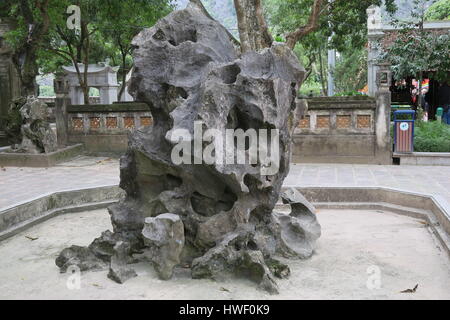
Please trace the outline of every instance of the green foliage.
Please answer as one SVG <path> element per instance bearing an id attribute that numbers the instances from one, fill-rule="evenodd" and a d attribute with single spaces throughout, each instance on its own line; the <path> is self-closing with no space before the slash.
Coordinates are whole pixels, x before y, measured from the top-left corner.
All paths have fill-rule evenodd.
<path id="1" fill-rule="evenodd" d="M 414 143 L 414 148 L 416 152 L 450 152 L 450 126 L 436 121 L 432 122 L 428 122 L 418 121 L 416 123 Z"/>
<path id="2" fill-rule="evenodd" d="M 55 97 L 55 94 L 53 86 L 47 85 L 43 85 L 39 86 L 39 96 L 42 97 Z"/>
<path id="3" fill-rule="evenodd" d="M 50 19 L 49 33 L 40 39 L 36 62 L 40 72 L 45 74 L 56 72 L 64 65 L 71 65 L 75 61 L 80 62 L 95 63 L 109 59 L 113 65 L 120 65 L 119 76 L 123 78 L 129 70 L 132 64 L 131 51 L 131 41 L 136 34 L 146 27 L 150 27 L 160 18 L 173 10 L 172 0 L 49 0 L 48 11 Z M 0 0 L 0 16 L 14 18 L 17 27 L 6 35 L 6 40 L 13 49 L 22 47 L 27 41 L 28 31 L 27 18 L 20 9 L 19 2 L 14 0 Z M 81 10 L 81 17 L 82 31 L 68 29 L 66 23 L 69 16 L 66 12 L 69 5 L 78 5 Z M 29 2 L 35 22 L 41 20 L 40 12 L 36 6 L 37 1 L 25 0 Z"/>
<path id="4" fill-rule="evenodd" d="M 340 58 L 338 60 L 334 72 L 336 92 L 346 94 L 350 92 L 355 92 L 359 94 L 357 91 L 362 89 L 367 84 L 367 51 L 364 47 L 359 49 L 349 50 L 342 53 Z"/>
<path id="5" fill-rule="evenodd" d="M 305 67 L 309 76 L 308 83 L 316 82 L 313 87 L 319 91 L 314 90 L 314 94 L 326 91 L 327 83 L 327 49 L 332 48 L 337 49 L 341 54 L 342 58 L 337 64 L 334 74 L 336 78 L 336 89 L 341 92 L 358 90 L 364 87 L 367 80 L 366 75 L 367 69 L 365 55 L 365 45 L 367 41 L 367 9 L 372 5 L 386 4 L 389 13 L 396 12 L 395 1 L 391 0 L 347 0 L 343 1 L 335 1 L 328 6 L 324 8 L 325 12 L 321 16 L 318 30 L 305 36 L 297 45 L 295 51 L 300 60 Z M 271 31 L 276 41 L 284 41 L 284 35 L 297 29 L 301 26 L 307 24 L 314 0 L 264 0 L 265 13 Z M 310 88 L 302 88 L 301 93 L 308 95 Z M 305 82 L 304 86 L 309 85 Z"/>
<path id="6" fill-rule="evenodd" d="M 20 7 L 20 2 L 12 0 L 2 0 L 2 4 L 0 7 L 0 17 L 6 17 L 13 18 L 16 25 L 15 29 L 8 32 L 5 36 L 8 46 L 14 50 L 18 50 L 27 42 L 29 34 L 28 30 L 27 20 L 31 20 L 36 23 L 42 23 L 42 16 L 40 11 L 36 5 L 39 1 L 28 1 L 28 6 L 30 10 L 28 13 L 30 15 L 26 17 L 22 14 Z M 58 0 L 49 0 L 48 8 L 58 7 Z M 51 15 L 53 11 L 50 9 L 49 15 Z"/>
<path id="7" fill-rule="evenodd" d="M 424 71 L 436 71 L 431 76 L 439 80 L 446 79 L 448 70 L 450 70 L 450 36 L 447 34 L 435 34 L 431 32 L 425 32 L 421 33 L 416 30 L 403 30 L 395 41 L 388 49 L 385 57 L 392 65 L 392 69 L 395 79 L 399 80 L 410 77 L 420 78 L 420 73 Z"/>
<path id="8" fill-rule="evenodd" d="M 415 5 L 412 14 L 413 19 L 415 19 L 415 23 L 410 21 L 406 22 L 397 21 L 396 24 L 400 30 L 397 37 L 394 41 L 387 49 L 386 53 L 382 56 L 381 60 L 388 60 L 392 65 L 392 70 L 396 80 L 400 80 L 409 77 L 414 77 L 420 80 L 422 72 L 427 71 L 435 71 L 431 76 L 438 80 L 446 80 L 450 66 L 450 35 L 447 33 L 442 34 L 438 32 L 423 30 L 424 14 L 422 5 L 419 0 L 413 0 Z"/>
<path id="9" fill-rule="evenodd" d="M 283 37 L 279 35 L 277 35 L 274 37 L 274 41 L 279 42 L 286 42 L 286 39 Z"/>
<path id="10" fill-rule="evenodd" d="M 450 0 L 439 0 L 429 7 L 425 14 L 425 20 L 429 21 L 444 20 L 450 20 Z"/>
<path id="11" fill-rule="evenodd" d="M 345 92 L 341 92 L 334 95 L 334 96 L 338 97 L 342 97 L 357 96 L 363 96 L 365 95 L 357 91 L 347 91 Z"/>
<path id="12" fill-rule="evenodd" d="M 314 96 L 312 97 L 321 96 L 321 88 L 322 90 L 320 83 L 316 81 L 306 81 L 301 87 L 300 91 L 300 95 L 304 97 L 307 97 Z"/>
<path id="13" fill-rule="evenodd" d="M 347 0 L 343 1 L 336 1 L 328 6 L 328 12 L 321 15 L 319 30 L 307 36 L 301 41 L 303 45 L 310 47 L 315 46 L 332 35 L 331 46 L 339 51 L 343 51 L 347 50 L 349 45 L 352 48 L 363 48 L 367 41 L 367 14 L 366 10 L 372 5 L 380 5 L 384 3 L 386 5 L 388 12 L 394 12 L 396 9 L 394 0 Z M 310 9 L 315 0 L 264 0 L 265 10 L 269 25 L 274 35 L 281 35 L 294 30 L 307 23 L 310 13 Z"/>
<path id="14" fill-rule="evenodd" d="M 125 50 L 130 48 L 133 37 L 143 29 L 154 25 L 157 20 L 165 16 L 173 9 L 168 0 L 142 0 L 138 1 L 134 0 L 96 0 L 101 8 L 97 13 L 95 18 L 92 23 L 102 35 L 104 39 L 109 41 L 119 50 Z"/>
<path id="15" fill-rule="evenodd" d="M 102 39 L 104 39 L 103 43 L 108 43 L 109 47 L 103 53 L 109 56 L 115 65 L 120 65 L 119 76 L 123 82 L 133 63 L 131 57 L 132 47 L 131 43 L 133 38 L 144 28 L 153 26 L 158 20 L 168 14 L 173 8 L 168 0 L 97 0 L 102 9 L 98 13 L 97 17 L 93 24 L 97 27 Z M 139 13 L 137 14 L 129 14 L 131 13 Z"/>

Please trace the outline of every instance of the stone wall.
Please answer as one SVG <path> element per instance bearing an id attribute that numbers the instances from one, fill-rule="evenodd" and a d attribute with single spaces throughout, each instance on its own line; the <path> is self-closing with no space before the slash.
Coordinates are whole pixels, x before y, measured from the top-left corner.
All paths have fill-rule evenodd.
<path id="1" fill-rule="evenodd" d="M 376 99 L 367 97 L 325 97 L 308 99 L 308 111 L 296 130 L 294 135 L 293 162 L 306 163 L 370 163 L 389 164 L 391 159 L 389 143 L 383 151 L 377 145 L 377 135 L 386 136 L 385 130 L 377 130 L 377 122 L 380 124 Z"/>
<path id="2" fill-rule="evenodd" d="M 128 142 L 128 133 L 133 130 L 153 124 L 153 119 L 151 115 L 149 106 L 144 103 L 127 103 L 123 102 L 109 105 L 72 105 L 67 107 L 68 140 L 69 144 L 80 143 L 84 143 L 86 150 L 90 153 L 122 153 L 126 151 Z"/>
<path id="3" fill-rule="evenodd" d="M 295 131 L 293 139 L 294 144 L 292 161 L 299 163 L 357 163 L 390 164 L 392 158 L 389 142 L 386 147 L 380 148 L 377 144 L 378 138 L 389 135 L 378 123 L 385 121 L 381 118 L 385 112 L 380 112 L 375 99 L 367 97 L 331 97 L 308 99 L 308 112 Z M 84 143 L 86 150 L 90 153 L 112 153 L 121 154 L 126 151 L 128 142 L 128 133 L 133 130 L 153 124 L 153 119 L 147 103 L 122 102 L 109 105 L 72 105 L 67 107 L 68 144 Z"/>

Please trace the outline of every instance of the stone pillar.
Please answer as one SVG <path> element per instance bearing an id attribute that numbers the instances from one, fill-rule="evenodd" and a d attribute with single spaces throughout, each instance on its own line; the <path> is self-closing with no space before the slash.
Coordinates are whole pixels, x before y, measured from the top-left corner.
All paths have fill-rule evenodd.
<path id="1" fill-rule="evenodd" d="M 376 66 L 378 70 L 376 77 L 376 81 L 377 91 L 375 95 L 376 101 L 375 126 L 376 139 L 375 152 L 375 159 L 378 164 L 392 164 L 392 144 L 390 131 L 391 99 L 391 94 L 390 89 L 392 77 L 392 73 L 390 70 L 390 64 L 386 63 L 381 63 Z"/>
<path id="2" fill-rule="evenodd" d="M 63 76 L 59 75 L 54 79 L 54 89 L 56 97 L 55 100 L 55 113 L 57 132 L 57 137 L 58 147 L 62 148 L 68 145 L 68 125 L 67 106 L 71 105 L 71 100 L 68 95 L 69 91 L 69 87 L 68 83 Z"/>
<path id="3" fill-rule="evenodd" d="M 99 91 L 100 91 L 100 104 L 112 104 L 112 103 L 117 101 L 118 91 L 118 87 L 116 86 L 109 86 L 107 87 L 101 87 Z"/>
<path id="4" fill-rule="evenodd" d="M 381 47 L 380 43 L 384 35 L 381 15 L 381 11 L 380 7 L 376 6 L 371 6 L 367 9 L 368 21 L 367 25 L 368 29 L 368 95 L 374 98 L 377 91 L 376 84 L 376 75 L 378 71 L 377 65 L 379 62 L 378 60 L 381 54 Z"/>

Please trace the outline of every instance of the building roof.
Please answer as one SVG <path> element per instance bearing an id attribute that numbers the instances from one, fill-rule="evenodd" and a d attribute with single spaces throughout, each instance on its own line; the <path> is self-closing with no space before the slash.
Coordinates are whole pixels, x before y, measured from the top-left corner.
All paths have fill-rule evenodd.
<path id="1" fill-rule="evenodd" d="M 118 71 L 119 67 L 113 67 L 106 64 L 99 63 L 101 64 L 89 64 L 88 67 L 88 74 L 97 73 L 114 73 Z M 75 66 L 64 66 L 62 67 L 66 74 L 67 73 L 76 73 L 76 69 Z M 84 64 L 79 63 L 78 66 L 81 72 L 84 72 L 85 69 Z"/>

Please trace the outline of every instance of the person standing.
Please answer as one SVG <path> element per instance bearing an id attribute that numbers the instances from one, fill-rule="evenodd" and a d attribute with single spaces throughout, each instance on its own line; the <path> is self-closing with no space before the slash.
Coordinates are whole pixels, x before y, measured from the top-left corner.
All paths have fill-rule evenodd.
<path id="1" fill-rule="evenodd" d="M 450 87 L 448 83 L 449 82 L 444 82 L 439 89 L 438 94 L 438 99 L 439 107 L 443 107 L 443 111 L 442 122 L 447 124 L 450 125 Z"/>
<path id="2" fill-rule="evenodd" d="M 427 88 L 423 88 L 420 96 L 419 97 L 420 105 L 422 108 L 424 112 L 423 120 L 426 122 L 428 121 L 430 108 L 429 104 L 426 99 L 426 96 L 428 92 L 428 90 Z"/>

